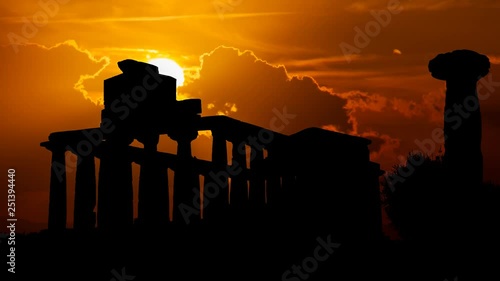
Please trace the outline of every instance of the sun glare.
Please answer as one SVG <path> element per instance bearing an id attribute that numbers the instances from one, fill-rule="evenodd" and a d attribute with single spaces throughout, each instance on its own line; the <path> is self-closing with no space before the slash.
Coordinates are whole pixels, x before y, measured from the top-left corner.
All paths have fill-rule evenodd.
<path id="1" fill-rule="evenodd" d="M 148 61 L 148 63 L 157 66 L 159 69 L 160 74 L 170 76 L 176 79 L 177 81 L 177 86 L 182 86 L 184 82 L 184 72 L 182 68 L 174 61 L 170 59 L 164 58 L 155 58 L 157 59 L 152 59 Z"/>

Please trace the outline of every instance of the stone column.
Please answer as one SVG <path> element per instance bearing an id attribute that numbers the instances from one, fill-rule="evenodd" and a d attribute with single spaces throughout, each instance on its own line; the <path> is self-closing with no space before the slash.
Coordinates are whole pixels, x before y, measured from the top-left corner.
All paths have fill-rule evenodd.
<path id="1" fill-rule="evenodd" d="M 99 172 L 98 201 L 98 228 L 105 231 L 122 231 L 130 229 L 133 225 L 133 197 L 132 174 L 131 160 L 129 156 L 128 143 L 118 143 L 102 143 L 102 153 Z"/>
<path id="2" fill-rule="evenodd" d="M 224 166 L 227 165 L 227 151 L 226 138 L 220 133 L 216 131 L 212 131 L 212 162 L 216 165 Z"/>
<path id="3" fill-rule="evenodd" d="M 186 213 L 183 213 L 181 206 L 187 206 L 196 209 L 193 203 L 193 198 L 195 198 L 195 192 L 199 192 L 200 188 L 199 181 L 199 175 L 194 171 L 193 158 L 191 148 L 191 142 L 197 138 L 197 130 L 189 131 L 177 132 L 169 134 L 170 137 L 177 142 L 177 161 L 175 166 L 174 183 L 174 214 L 173 223 L 186 224 Z M 195 221 L 200 219 L 199 214 L 189 216 L 189 222 Z"/>
<path id="4" fill-rule="evenodd" d="M 59 146 L 54 144 L 48 143 L 45 147 L 52 152 L 50 185 L 49 208 L 48 229 L 51 230 L 60 231 L 66 229 L 67 211 L 67 206 L 66 191 L 67 187 L 66 176 L 65 150 L 64 146 Z"/>
<path id="5" fill-rule="evenodd" d="M 280 201 L 282 192 L 280 172 L 281 172 L 278 152 L 276 148 L 269 148 L 268 151 L 268 155 L 266 159 L 267 174 L 266 183 L 266 188 L 267 204 L 270 205 L 276 204 Z"/>
<path id="6" fill-rule="evenodd" d="M 231 177 L 230 205 L 236 208 L 243 208 L 247 204 L 248 198 L 248 187 L 247 180 L 245 176 L 247 168 L 246 159 L 246 153 L 242 146 L 241 142 L 233 142 L 232 153 L 232 166 L 237 168 L 232 169 L 233 171 L 241 171 Z"/>
<path id="7" fill-rule="evenodd" d="M 285 196 L 284 200 L 288 201 L 289 196 L 293 196 L 294 193 L 297 193 L 297 184 L 296 180 L 297 170 L 296 172 L 297 167 L 296 151 L 287 146 L 285 149 L 288 153 L 284 155 L 282 155 L 283 159 L 281 159 L 282 167 L 281 184 L 282 190 Z"/>
<path id="8" fill-rule="evenodd" d="M 205 200 L 204 203 L 204 220 L 208 220 L 213 221 L 221 218 L 223 214 L 226 210 L 229 202 L 228 187 L 227 157 L 227 145 L 225 136 L 220 132 L 213 130 L 212 133 L 212 169 L 208 174 L 204 176 Z"/>
<path id="9" fill-rule="evenodd" d="M 74 210 L 74 230 L 85 231 L 90 230 L 94 228 L 96 223 L 96 213 L 93 211 L 96 206 L 96 179 L 95 160 L 93 155 L 83 157 L 79 155 L 78 158 L 78 163 L 76 174 Z"/>
<path id="10" fill-rule="evenodd" d="M 143 154 L 143 161 L 140 168 L 139 189 L 138 216 L 138 222 L 143 226 L 165 226 L 169 221 L 168 182 L 168 168 L 161 165 L 157 153 L 157 145 L 158 139 L 154 143 L 145 143 Z"/>
<path id="11" fill-rule="evenodd" d="M 265 204 L 265 178 L 264 173 L 265 173 L 263 165 L 264 157 L 264 151 L 256 149 L 257 148 L 252 147 L 252 155 L 255 155 L 251 161 L 250 166 L 250 175 L 251 173 L 250 184 L 249 198 L 251 204 L 257 206 L 261 206 Z"/>
<path id="12" fill-rule="evenodd" d="M 463 255 L 458 259 L 463 260 L 474 255 L 468 252 L 471 247 L 462 247 L 463 241 L 470 240 L 474 241 L 482 239 L 481 234 L 481 226 L 477 225 L 478 219 L 485 215 L 479 211 L 484 198 L 480 194 L 483 177 L 483 159 L 481 149 L 482 128 L 480 107 L 477 90 L 477 81 L 489 73 L 490 63 L 488 57 L 469 50 L 457 50 L 452 52 L 438 55 L 429 62 L 428 68 L 434 78 L 446 81 L 446 96 L 444 114 L 445 153 L 443 160 L 446 176 L 442 194 L 444 199 L 441 205 L 440 219 L 443 223 L 434 232 L 434 237 L 450 249 L 459 249 L 459 251 L 449 254 L 455 256 Z"/>
<path id="13" fill-rule="evenodd" d="M 434 78 L 446 81 L 446 96 L 444 118 L 445 150 L 444 161 L 452 176 L 461 185 L 470 187 L 482 184 L 483 176 L 483 162 L 481 150 L 482 125 L 479 101 L 476 88 L 478 80 L 487 75 L 490 67 L 489 59 L 485 56 L 469 50 L 457 50 L 452 52 L 439 55 L 429 62 L 429 70 Z"/>

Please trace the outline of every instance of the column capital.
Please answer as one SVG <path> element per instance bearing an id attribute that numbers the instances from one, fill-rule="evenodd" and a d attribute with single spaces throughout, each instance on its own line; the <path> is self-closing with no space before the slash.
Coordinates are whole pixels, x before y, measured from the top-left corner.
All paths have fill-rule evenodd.
<path id="1" fill-rule="evenodd" d="M 170 132 L 168 135 L 171 139 L 177 142 L 190 142 L 194 140 L 198 137 L 198 131 L 196 130 L 191 130 L 188 129 L 184 130 L 178 130 Z"/>
<path id="2" fill-rule="evenodd" d="M 470 50 L 456 50 L 451 52 L 437 55 L 435 58 L 429 61 L 428 68 L 434 78 L 447 81 L 476 81 L 485 76 L 489 73 L 490 66 L 490 62 L 487 56 L 478 53 Z"/>
<path id="3" fill-rule="evenodd" d="M 225 138 L 223 139 L 227 140 L 226 131 L 221 129 L 213 129 L 212 128 L 211 133 L 214 138 Z"/>
<path id="4" fill-rule="evenodd" d="M 64 152 L 67 150 L 65 145 L 63 144 L 53 142 L 49 141 L 44 142 L 40 143 L 40 146 L 43 147 L 52 152 Z"/>

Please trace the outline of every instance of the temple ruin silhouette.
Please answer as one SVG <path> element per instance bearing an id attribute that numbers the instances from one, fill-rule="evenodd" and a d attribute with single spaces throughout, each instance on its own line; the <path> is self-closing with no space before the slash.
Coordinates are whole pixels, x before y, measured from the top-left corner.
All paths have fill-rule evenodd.
<path id="1" fill-rule="evenodd" d="M 367 278 L 389 280 L 479 280 L 498 272 L 497 259 L 492 259 L 500 248 L 497 223 L 500 210 L 497 203 L 500 192 L 481 189 L 483 170 L 481 146 L 481 117 L 476 82 L 489 73 L 490 63 L 487 57 L 467 49 L 437 55 L 429 61 L 428 69 L 434 78 L 446 81 L 443 167 L 421 165 L 422 175 L 417 170 L 392 192 L 412 210 L 409 221 L 410 227 L 424 227 L 429 235 L 417 235 L 415 239 L 390 240 L 382 233 L 381 202 L 379 186 L 380 165 L 370 161 L 369 139 L 316 128 L 309 128 L 287 135 L 225 116 L 203 116 L 201 99 L 176 100 L 176 79 L 159 73 L 157 66 L 127 59 L 117 64 L 123 73 L 104 80 L 104 106 L 99 127 L 52 133 L 41 146 L 52 152 L 48 229 L 22 243 L 25 252 L 19 254 L 26 273 L 79 277 L 83 280 L 111 280 L 110 269 L 123 269 L 137 280 L 152 280 L 160 277 L 188 280 L 215 277 L 219 280 L 307 280 L 362 280 Z M 76 170 L 73 229 L 67 228 L 67 167 L 68 152 L 76 156 Z M 197 138 L 199 131 L 211 131 L 212 157 L 210 161 L 197 159 L 191 150 L 191 142 Z M 176 155 L 157 150 L 160 136 L 167 136 L 178 144 Z M 133 194 L 133 163 L 140 165 L 138 194 Z M 316 259 L 317 249 L 330 254 L 328 259 Z M 56 260 L 58 269 L 70 268 L 71 275 L 53 269 Z M 201 220 L 199 200 L 205 198 Z M 142 142 L 143 148 L 132 146 L 133 141 Z M 423 189 L 400 192 L 405 187 Z M 135 206 L 139 212 L 136 219 L 133 212 Z M 173 189 L 173 198 L 169 197 L 169 189 Z M 134 206 L 134 197 L 138 197 L 138 205 Z M 423 196 L 411 196 L 422 192 Z"/>
<path id="2" fill-rule="evenodd" d="M 220 189 L 204 210 L 203 224 L 234 223 L 268 223 L 289 221 L 315 229 L 333 233 L 340 239 L 372 239 L 382 236 L 379 191 L 379 177 L 382 173 L 379 164 L 370 161 L 368 145 L 372 142 L 367 139 L 317 128 L 307 128 L 290 136 L 225 116 L 201 116 L 201 99 L 176 100 L 176 78 L 160 74 L 156 66 L 128 59 L 117 63 L 123 73 L 104 80 L 104 104 L 100 127 L 50 133 L 48 140 L 40 144 L 52 153 L 48 231 L 66 230 L 67 213 L 65 152 L 69 151 L 77 156 L 74 213 L 74 231 L 85 231 L 96 229 L 106 231 L 125 231 L 135 226 L 147 228 L 167 228 L 174 225 L 188 225 L 182 207 L 193 207 L 193 190 L 203 184 L 205 188 Z M 191 153 L 191 143 L 203 129 L 212 133 L 212 161 L 197 160 Z M 133 211 L 132 162 L 140 165 L 138 216 L 134 222 Z M 160 135 L 166 135 L 177 142 L 177 154 L 158 152 L 157 147 Z M 168 168 L 174 171 L 173 221 L 169 220 Z M 189 225 L 201 223 L 198 215 L 190 215 Z M 227 142 L 232 143 L 231 164 L 227 160 Z M 98 183 L 95 174 L 95 158 L 100 159 Z M 251 162 L 248 168 L 245 149 L 251 149 Z M 129 146 L 134 139 L 142 143 L 144 148 Z M 204 176 L 204 182 L 199 183 L 199 174 Z M 225 188 L 230 184 L 230 199 Z"/>

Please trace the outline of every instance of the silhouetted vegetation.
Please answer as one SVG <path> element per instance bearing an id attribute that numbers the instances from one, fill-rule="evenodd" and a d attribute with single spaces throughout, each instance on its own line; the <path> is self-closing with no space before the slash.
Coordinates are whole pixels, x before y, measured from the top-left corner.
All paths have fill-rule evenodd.
<path id="1" fill-rule="evenodd" d="M 432 158 L 432 157 L 418 153 L 410 153 L 407 158 L 407 163 L 394 166 L 391 172 L 387 174 L 382 182 L 383 189 L 382 190 L 383 205 L 389 217 L 392 221 L 399 231 L 400 236 L 404 239 L 410 239 L 424 236 L 432 234 L 427 233 L 431 228 L 438 206 L 438 199 L 443 191 L 444 176 L 441 156 Z M 421 165 L 413 165 L 412 163 L 421 163 Z"/>
<path id="2" fill-rule="evenodd" d="M 408 240 L 422 240 L 435 239 L 441 234 L 445 235 L 442 231 L 447 229 L 459 212 L 467 212 L 466 216 L 472 219 L 475 229 L 482 229 L 486 232 L 481 235 L 491 235 L 492 229 L 491 222 L 498 221 L 499 215 L 500 186 L 490 182 L 483 183 L 481 186 L 469 188 L 464 201 L 454 200 L 459 192 L 460 186 L 453 186 L 447 179 L 447 174 L 442 155 L 431 156 L 416 152 L 412 152 L 407 156 L 406 163 L 393 166 L 392 170 L 386 174 L 382 183 L 382 204 L 393 223 L 398 229 L 401 237 Z"/>

